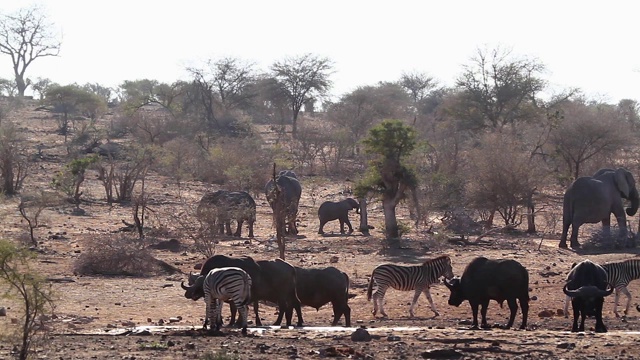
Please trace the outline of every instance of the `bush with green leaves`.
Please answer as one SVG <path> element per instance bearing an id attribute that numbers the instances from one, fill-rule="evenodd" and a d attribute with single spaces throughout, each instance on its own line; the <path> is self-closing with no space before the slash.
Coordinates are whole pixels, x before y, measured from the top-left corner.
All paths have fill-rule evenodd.
<path id="1" fill-rule="evenodd" d="M 85 173 L 88 168 L 99 161 L 99 156 L 95 154 L 82 158 L 74 159 L 66 165 L 64 169 L 58 172 L 54 177 L 52 181 L 52 185 L 54 188 L 62 191 L 73 199 L 75 204 L 79 206 L 79 201 L 82 194 L 80 188 L 85 179 Z"/>
<path id="2" fill-rule="evenodd" d="M 54 293 L 51 287 L 41 275 L 31 267 L 35 257 L 35 253 L 26 248 L 19 248 L 7 240 L 0 240 L 0 283 L 4 289 L 3 296 L 18 303 L 20 309 L 18 313 L 20 317 L 19 327 L 11 340 L 20 342 L 16 348 L 18 349 L 17 358 L 21 360 L 27 359 L 38 341 L 37 335 L 42 334 L 45 329 L 43 322 L 55 309 L 54 300 Z M 4 339 L 4 344 L 8 341 Z"/>

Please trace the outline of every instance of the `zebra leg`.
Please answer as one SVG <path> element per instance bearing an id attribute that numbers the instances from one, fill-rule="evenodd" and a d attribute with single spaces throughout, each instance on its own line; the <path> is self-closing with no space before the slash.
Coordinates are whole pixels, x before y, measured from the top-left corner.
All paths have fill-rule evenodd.
<path id="1" fill-rule="evenodd" d="M 222 316 L 221 312 L 222 306 L 222 301 L 218 299 L 215 299 L 212 303 L 214 309 L 215 317 L 215 332 L 219 332 L 222 325 Z M 213 325 L 212 328 L 213 330 Z"/>
<path id="2" fill-rule="evenodd" d="M 207 324 L 211 322 L 210 321 L 212 318 L 212 306 L 211 302 L 215 299 L 212 299 L 210 294 L 206 292 L 205 293 L 205 306 L 206 304 L 205 318 L 204 323 L 202 328 L 203 330 L 207 330 Z"/>
<path id="3" fill-rule="evenodd" d="M 241 333 L 244 335 L 247 335 L 247 325 L 248 311 L 248 307 L 245 303 L 245 305 L 238 306 L 238 310 L 240 314 L 241 319 L 242 327 Z"/>
<path id="4" fill-rule="evenodd" d="M 621 292 L 627 297 L 627 301 L 625 309 L 623 318 L 627 318 L 626 317 L 628 313 L 632 297 L 626 286 L 620 289 Z M 616 288 L 616 296 L 618 295 L 618 291 Z M 617 302 L 616 300 L 616 304 L 617 306 Z"/>
<path id="5" fill-rule="evenodd" d="M 381 315 L 385 318 L 389 317 L 388 316 L 384 310 L 384 298 L 386 290 L 379 287 L 377 291 L 373 296 L 374 302 L 374 317 L 375 315 L 375 308 L 379 308 Z M 378 306 L 376 306 L 375 307 L 376 301 Z"/>
<path id="6" fill-rule="evenodd" d="M 435 317 L 439 316 L 439 312 L 436 310 L 435 305 L 433 301 L 431 296 L 429 287 L 427 287 L 424 291 L 426 297 L 432 310 L 434 313 L 434 317 Z"/>
<path id="7" fill-rule="evenodd" d="M 616 317 L 620 317 L 619 313 L 618 313 L 617 309 L 619 302 L 619 291 L 617 287 L 615 290 L 614 306 L 614 310 L 613 311 Z M 626 316 L 626 312 L 625 310 L 625 314 Z"/>
<path id="8" fill-rule="evenodd" d="M 412 318 L 416 315 L 414 313 L 414 309 L 420 294 L 422 291 L 422 289 L 420 288 L 416 288 L 414 294 L 411 305 L 409 310 L 410 314 L 410 318 Z"/>
<path id="9" fill-rule="evenodd" d="M 565 299 L 564 306 L 564 310 L 563 310 L 565 319 L 566 318 L 568 318 L 568 309 L 569 303 L 571 300 L 572 299 L 568 296 L 566 296 Z"/>

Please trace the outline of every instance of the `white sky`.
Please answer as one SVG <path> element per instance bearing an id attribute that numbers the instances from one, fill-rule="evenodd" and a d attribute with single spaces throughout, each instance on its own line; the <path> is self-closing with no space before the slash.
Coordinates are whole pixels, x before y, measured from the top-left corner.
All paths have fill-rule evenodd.
<path id="1" fill-rule="evenodd" d="M 199 64 L 204 60 L 230 56 L 256 63 L 264 71 L 276 60 L 307 53 L 329 57 L 334 63 L 332 95 L 338 96 L 364 85 L 397 80 L 403 72 L 416 71 L 428 73 L 444 85 L 451 85 L 478 48 L 510 48 L 515 55 L 538 59 L 548 68 L 545 77 L 555 90 L 578 86 L 589 98 L 615 103 L 623 98 L 640 99 L 640 1 L 506 0 L 409 1 L 403 0 L 386 1 L 326 0 L 321 1 L 287 0 L 186 0 L 178 1 L 116 0 L 101 1 L 85 0 L 0 0 L 0 12 L 5 13 L 40 3 L 63 36 L 61 57 L 36 59 L 27 71 L 27 78 L 45 77 L 61 84 L 94 82 L 115 87 L 124 81 L 147 78 L 167 82 L 188 78 L 185 67 Z M 12 78 L 11 60 L 0 53 L 0 78 Z"/>

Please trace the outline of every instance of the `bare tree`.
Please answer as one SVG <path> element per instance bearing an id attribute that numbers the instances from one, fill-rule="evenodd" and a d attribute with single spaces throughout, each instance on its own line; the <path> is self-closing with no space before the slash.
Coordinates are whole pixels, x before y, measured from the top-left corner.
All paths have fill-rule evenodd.
<path id="1" fill-rule="evenodd" d="M 560 123 L 550 136 L 550 141 L 555 150 L 566 166 L 567 175 L 575 179 L 584 174 L 583 169 L 589 162 L 603 156 L 611 157 L 630 144 L 629 136 L 631 127 L 629 123 L 625 122 L 614 107 L 604 104 L 586 104 L 581 101 L 566 102 L 562 107 Z"/>
<path id="2" fill-rule="evenodd" d="M 304 104 L 312 98 L 324 95 L 329 89 L 331 85 L 329 78 L 332 70 L 332 63 L 329 59 L 310 54 L 306 54 L 297 57 L 289 58 L 274 63 L 271 67 L 273 74 L 289 100 L 292 112 L 292 133 L 295 138 L 297 130 L 297 120 L 300 112 Z"/>
<path id="3" fill-rule="evenodd" d="M 28 83 L 25 78 L 25 72 L 35 59 L 50 56 L 58 56 L 61 46 L 61 42 L 56 35 L 52 32 L 53 25 L 47 22 L 47 18 L 41 11 L 39 7 L 35 7 L 20 9 L 17 13 L 9 15 L 3 15 L 0 24 L 0 52 L 11 57 L 16 82 L 18 89 L 18 96 L 24 96 Z"/>
<path id="4" fill-rule="evenodd" d="M 400 86 L 401 86 L 408 91 L 413 101 L 414 115 L 413 124 L 416 125 L 418 110 L 418 103 L 422 101 L 427 95 L 429 91 L 435 88 L 437 84 L 434 78 L 424 73 L 414 72 L 409 73 L 403 73 L 399 82 Z"/>
<path id="5" fill-rule="evenodd" d="M 508 125 L 513 126 L 520 122 L 524 122 L 537 118 L 536 95 L 545 88 L 545 82 L 539 76 L 544 69 L 543 65 L 535 60 L 525 59 L 514 59 L 509 51 L 495 49 L 489 52 L 480 50 L 472 60 L 472 65 L 466 66 L 464 72 L 456 81 L 456 85 L 462 92 L 457 109 L 458 115 L 463 120 L 464 128 L 474 130 L 487 128 L 492 129 L 500 129 Z"/>

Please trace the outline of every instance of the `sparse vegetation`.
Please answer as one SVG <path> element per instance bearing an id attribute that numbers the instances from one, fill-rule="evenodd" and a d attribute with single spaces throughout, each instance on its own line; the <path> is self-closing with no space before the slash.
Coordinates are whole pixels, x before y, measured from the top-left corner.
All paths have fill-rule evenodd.
<path id="1" fill-rule="evenodd" d="M 14 299 L 19 304 L 21 321 L 16 337 L 18 341 L 16 357 L 21 360 L 28 359 L 39 342 L 37 336 L 45 332 L 45 319 L 52 314 L 55 308 L 55 298 L 51 286 L 47 284 L 42 275 L 34 270 L 31 266 L 36 254 L 24 248 L 18 248 L 6 240 L 0 240 L 0 282 L 6 286 L 2 297 Z"/>

